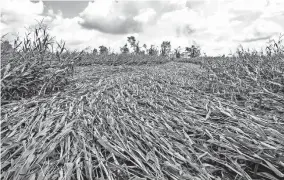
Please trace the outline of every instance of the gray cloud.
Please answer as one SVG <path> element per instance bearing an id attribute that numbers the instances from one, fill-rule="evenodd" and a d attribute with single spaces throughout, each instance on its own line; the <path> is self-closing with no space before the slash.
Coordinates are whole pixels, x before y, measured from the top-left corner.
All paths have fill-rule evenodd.
<path id="1" fill-rule="evenodd" d="M 111 34 L 122 34 L 138 32 L 142 32 L 142 29 L 143 27 L 141 23 L 134 20 L 130 17 L 125 19 L 114 18 L 109 20 L 104 20 L 96 18 L 84 18 L 83 16 L 83 22 L 79 22 L 79 24 L 83 27 L 87 29 L 95 29 L 100 31 L 103 32 Z"/>
<path id="2" fill-rule="evenodd" d="M 5 24 L 9 24 L 16 23 L 21 20 L 21 18 L 13 13 L 14 12 L 6 11 L 4 8 L 1 13 L 1 22 Z"/>
<path id="3" fill-rule="evenodd" d="M 249 38 L 243 40 L 240 42 L 252 42 L 266 40 L 272 37 L 270 36 L 265 36 L 263 37 Z"/>
<path id="4" fill-rule="evenodd" d="M 236 12 L 235 10 L 235 15 L 237 15 L 229 20 L 232 21 L 240 21 L 244 23 L 250 23 L 256 20 L 261 16 L 262 12 L 258 12 L 242 11 L 238 11 Z"/>
<path id="5" fill-rule="evenodd" d="M 186 3 L 186 7 L 191 8 L 193 8 L 201 5 L 205 3 L 205 0 L 188 0 Z"/>
<path id="6" fill-rule="evenodd" d="M 189 36 L 193 34 L 194 32 L 195 34 L 195 30 L 189 25 L 182 25 L 184 26 L 180 26 L 176 27 L 176 37 L 187 36 Z"/>
<path id="7" fill-rule="evenodd" d="M 186 25 L 185 27 L 184 25 L 184 34 L 188 36 L 189 35 L 193 34 L 195 31 L 190 25 Z"/>
<path id="8" fill-rule="evenodd" d="M 177 4 L 172 4 L 167 1 L 118 1 L 118 3 L 113 3 L 111 6 L 112 13 L 103 18 L 95 16 L 87 12 L 83 11 L 79 16 L 83 19 L 79 23 L 83 28 L 90 29 L 94 29 L 105 33 L 114 34 L 138 33 L 143 31 L 143 27 L 145 24 L 141 22 L 134 19 L 134 17 L 140 14 L 140 10 L 149 8 L 153 9 L 156 13 L 148 23 L 152 25 L 156 24 L 160 17 L 165 13 L 170 12 L 183 8 Z"/>
<path id="9" fill-rule="evenodd" d="M 84 40 L 74 39 L 73 39 L 69 41 L 68 44 L 69 45 L 79 45 L 85 42 Z"/>

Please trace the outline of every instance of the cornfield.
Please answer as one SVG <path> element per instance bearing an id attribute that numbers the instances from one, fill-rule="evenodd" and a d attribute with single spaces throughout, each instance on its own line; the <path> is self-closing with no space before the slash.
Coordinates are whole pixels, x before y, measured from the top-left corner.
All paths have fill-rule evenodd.
<path id="1" fill-rule="evenodd" d="M 101 55 L 85 54 L 77 63 L 78 66 L 98 65 L 120 66 L 121 65 L 155 65 L 164 64 L 171 61 L 170 58 L 166 57 L 157 56 L 143 55 L 123 54 L 115 54 L 105 55 Z"/>
<path id="2" fill-rule="evenodd" d="M 124 55 L 119 57 L 109 56 L 102 56 L 92 61 L 91 55 L 79 54 L 81 59 L 91 62 L 85 64 L 80 61 L 71 63 L 75 58 L 68 51 L 64 60 L 57 63 L 49 63 L 50 56 L 42 56 L 43 52 L 32 49 L 28 52 L 14 53 L 13 57 L 23 57 L 28 54 L 30 55 L 24 62 L 14 60 L 1 66 L 1 179 L 109 179 L 130 179 L 134 180 L 151 179 L 194 179 L 198 180 L 219 179 L 270 179 L 275 180 L 284 178 L 284 72 L 284 61 L 281 53 L 271 56 L 262 56 L 250 55 L 232 58 L 203 58 L 200 63 L 180 62 L 173 60 L 162 61 L 162 57 L 130 56 Z M 62 49 L 59 56 L 64 57 Z M 30 52 L 41 56 L 31 55 Z"/>

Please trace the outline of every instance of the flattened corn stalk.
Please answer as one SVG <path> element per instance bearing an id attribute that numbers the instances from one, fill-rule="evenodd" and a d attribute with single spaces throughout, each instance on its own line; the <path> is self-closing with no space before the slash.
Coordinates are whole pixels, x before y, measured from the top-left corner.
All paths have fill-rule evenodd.
<path id="1" fill-rule="evenodd" d="M 193 87 L 188 83 L 190 66 L 173 64 L 168 64 L 161 67 L 147 67 L 130 71 L 123 68 L 115 67 L 103 69 L 100 74 L 99 70 L 105 67 L 97 67 L 97 72 L 87 75 L 92 83 L 80 85 L 63 93 L 58 93 L 51 98 L 36 98 L 29 100 L 16 102 L 2 107 L 1 147 L 2 179 L 37 179 L 41 177 L 48 179 L 64 178 L 69 179 L 136 179 L 140 178 L 157 179 L 232 179 L 237 178 L 250 179 L 257 177 L 284 178 L 283 172 L 284 135 L 284 119 L 275 121 L 264 116 L 257 116 L 245 108 L 231 101 L 207 94 Z"/>

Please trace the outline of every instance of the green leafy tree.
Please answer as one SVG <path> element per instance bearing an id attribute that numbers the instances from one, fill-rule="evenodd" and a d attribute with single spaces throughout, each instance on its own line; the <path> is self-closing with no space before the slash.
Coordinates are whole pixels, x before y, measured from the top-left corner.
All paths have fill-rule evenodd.
<path id="1" fill-rule="evenodd" d="M 180 46 L 174 50 L 175 52 L 174 53 L 176 58 L 180 58 L 181 56 L 180 49 L 182 48 Z"/>
<path id="2" fill-rule="evenodd" d="M 139 42 L 137 42 L 135 47 L 135 51 L 133 51 L 137 54 L 140 54 L 141 53 L 141 49 L 139 45 Z"/>
<path id="3" fill-rule="evenodd" d="M 99 47 L 100 54 L 108 54 L 108 48 L 102 45 L 100 46 Z"/>
<path id="4" fill-rule="evenodd" d="M 142 49 L 140 53 L 142 54 L 146 54 L 147 52 L 147 45 L 145 44 L 143 44 Z"/>
<path id="5" fill-rule="evenodd" d="M 171 45 L 170 41 L 163 41 L 161 45 L 161 55 L 164 56 L 168 56 L 171 50 Z"/>
<path id="6" fill-rule="evenodd" d="M 98 53 L 98 51 L 95 47 L 92 52 L 94 54 L 92 55 L 97 55 Z"/>
<path id="7" fill-rule="evenodd" d="M 132 47 L 134 47 L 136 43 L 136 38 L 133 36 L 129 36 L 131 37 L 127 37 L 127 40 Z"/>
<path id="8" fill-rule="evenodd" d="M 129 36 L 131 37 L 127 37 L 127 40 L 133 49 L 134 53 L 139 54 L 140 53 L 140 49 L 141 49 L 139 45 L 139 42 L 137 42 L 135 37 L 133 36 Z"/>
<path id="9" fill-rule="evenodd" d="M 190 46 L 192 47 L 186 47 L 186 49 L 185 50 L 190 53 L 190 57 L 192 58 L 201 56 L 200 55 L 200 47 L 195 45 Z"/>
<path id="10" fill-rule="evenodd" d="M 159 54 L 158 53 L 158 49 L 153 45 L 151 45 L 148 51 L 148 54 L 152 56 Z"/>
<path id="11" fill-rule="evenodd" d="M 124 46 L 120 48 L 120 51 L 125 54 L 128 53 L 129 53 L 129 49 L 127 44 L 124 45 Z"/>

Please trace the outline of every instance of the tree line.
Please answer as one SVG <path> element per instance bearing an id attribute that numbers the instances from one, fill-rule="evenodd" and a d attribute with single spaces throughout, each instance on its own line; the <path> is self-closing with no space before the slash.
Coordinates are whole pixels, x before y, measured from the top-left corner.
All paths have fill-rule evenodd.
<path id="1" fill-rule="evenodd" d="M 157 46 L 151 44 L 148 48 L 146 44 L 144 44 L 141 46 L 139 40 L 138 42 L 134 36 L 130 36 L 128 37 L 127 38 L 127 43 L 121 47 L 120 48 L 121 53 L 126 54 L 130 53 L 131 48 L 132 49 L 132 53 L 135 54 L 147 54 L 153 56 L 155 55 L 168 56 L 172 55 L 177 58 L 181 58 L 182 56 L 181 48 L 180 46 L 172 51 L 171 42 L 169 41 L 163 41 L 161 45 L 159 50 Z M 195 45 L 193 45 L 189 47 L 185 47 L 185 52 L 183 53 L 186 53 L 188 57 L 192 57 L 191 58 L 200 56 L 200 47 Z M 94 48 L 93 51 L 94 54 L 109 54 L 109 49 L 101 44 L 98 49 Z"/>
<path id="2" fill-rule="evenodd" d="M 132 54 L 140 55 L 142 54 L 146 55 L 145 54 L 153 56 L 155 55 L 168 56 L 179 58 L 183 57 L 182 56 L 182 53 L 185 53 L 187 57 L 191 57 L 191 58 L 200 56 L 200 47 L 195 45 L 193 45 L 189 47 L 185 47 L 185 52 L 181 52 L 181 47 L 172 50 L 171 43 L 170 41 L 163 41 L 160 46 L 160 50 L 157 46 L 153 45 L 150 45 L 149 47 L 145 44 L 144 43 L 141 47 L 139 40 L 138 42 L 134 36 L 130 36 L 128 37 L 127 38 L 127 43 L 121 47 L 120 48 L 121 53 L 124 54 L 129 54 L 131 49 L 132 49 Z M 103 45 L 93 49 L 92 52 L 94 55 L 103 54 L 110 54 L 110 49 Z M 1 49 L 6 51 L 7 53 L 8 49 L 12 49 L 12 45 L 7 41 L 2 41 L 1 44 Z"/>

